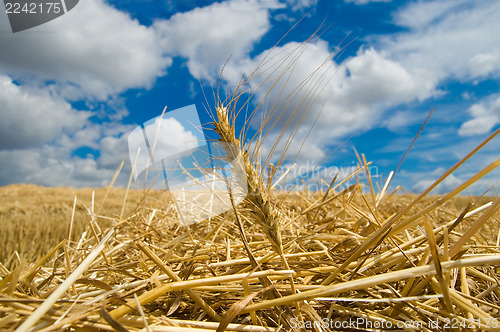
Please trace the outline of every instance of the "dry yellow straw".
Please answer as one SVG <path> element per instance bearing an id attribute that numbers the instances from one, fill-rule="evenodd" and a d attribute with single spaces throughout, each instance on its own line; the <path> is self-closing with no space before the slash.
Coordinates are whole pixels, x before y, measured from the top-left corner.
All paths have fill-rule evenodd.
<path id="1" fill-rule="evenodd" d="M 149 248 L 140 242 L 136 244 L 140 250 L 144 252 L 154 263 L 158 265 L 159 268 L 175 281 L 183 281 L 171 268 L 167 266 L 161 261 L 159 257 L 154 254 Z M 221 317 L 196 293 L 190 289 L 186 289 L 185 291 L 190 298 L 197 304 L 207 312 L 211 317 L 217 321 L 221 321 Z"/>
<path id="2" fill-rule="evenodd" d="M 189 289 L 199 286 L 215 285 L 220 283 L 236 281 L 246 278 L 255 278 L 276 275 L 290 275 L 295 272 L 291 270 L 281 270 L 277 271 L 273 270 L 267 270 L 250 273 L 246 273 L 206 278 L 168 283 L 147 292 L 138 297 L 140 304 L 143 305 L 153 301 L 167 292 Z M 121 306 L 111 311 L 110 314 L 113 319 L 117 319 L 135 310 L 135 301 L 132 300 Z"/>
<path id="3" fill-rule="evenodd" d="M 270 308 L 295 302 L 310 300 L 319 297 L 323 297 L 338 293 L 350 291 L 358 289 L 366 289 L 372 286 L 384 283 L 392 282 L 437 273 L 433 264 L 387 273 L 340 283 L 311 290 L 300 293 L 266 301 L 256 304 L 247 306 L 242 312 L 243 313 Z M 453 261 L 443 262 L 442 265 L 443 270 L 447 270 L 464 267 L 482 265 L 496 265 L 500 264 L 500 255 L 490 255 L 474 258 L 461 259 Z"/>
<path id="4" fill-rule="evenodd" d="M 108 233 L 94 249 L 90 253 L 85 259 L 71 274 L 28 318 L 14 331 L 19 332 L 26 332 L 47 313 L 50 309 L 57 301 L 92 263 L 96 257 L 100 254 L 103 249 L 106 242 L 114 232 L 112 228 Z"/>

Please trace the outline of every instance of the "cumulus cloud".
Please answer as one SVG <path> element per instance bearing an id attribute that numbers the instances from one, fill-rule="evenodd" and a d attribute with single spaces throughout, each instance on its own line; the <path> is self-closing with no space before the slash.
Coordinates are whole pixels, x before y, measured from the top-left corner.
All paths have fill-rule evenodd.
<path id="1" fill-rule="evenodd" d="M 166 20 L 156 20 L 152 26 L 147 27 L 100 0 L 86 0 L 66 15 L 45 25 L 16 34 L 3 34 L 0 59 L 0 114 L 3 120 L 0 124 L 0 159 L 6 166 L 0 172 L 0 182 L 26 181 L 44 184 L 91 185 L 109 179 L 126 153 L 126 126 L 92 123 L 88 113 L 74 110 L 69 101 L 109 101 L 127 89 L 151 87 L 157 77 L 164 75 L 175 57 L 182 57 L 194 78 L 212 81 L 217 80 L 222 64 L 232 56 L 223 76 L 229 86 L 235 87 L 244 73 L 248 76 L 264 61 L 268 60 L 249 84 L 256 93 L 256 100 L 266 99 L 261 115 L 270 114 L 274 100 L 276 115 L 283 111 L 283 119 L 293 114 L 302 128 L 295 132 L 292 126 L 286 129 L 285 137 L 295 135 L 295 143 L 287 147 L 291 157 L 302 148 L 301 157 L 314 160 L 323 158 L 326 151 L 346 136 L 382 125 L 396 131 L 411 118 L 406 112 L 397 112 L 392 119 L 384 120 L 387 109 L 416 100 L 421 101 L 437 95 L 439 84 L 448 78 L 466 81 L 500 77 L 500 50 L 500 35 L 491 32 L 500 30 L 500 3 L 484 1 L 449 0 L 412 2 L 394 14 L 394 23 L 407 30 L 400 33 L 368 38 L 374 47 L 360 48 L 356 54 L 340 63 L 332 61 L 330 44 L 319 39 L 311 44 L 290 43 L 254 56 L 253 48 L 271 28 L 270 18 L 274 9 L 287 5 L 296 11 L 316 5 L 316 0 L 292 0 L 280 1 L 236 0 L 223 2 L 177 14 Z M 458 134 L 466 136 L 489 132 L 499 121 L 498 100 L 473 105 L 469 110 L 471 118 L 462 125 Z M 262 151 L 270 151 L 286 123 L 275 116 L 276 126 L 272 128 Z M 81 158 L 74 155 L 74 150 L 86 146 L 98 152 L 98 157 Z M 377 0 L 344 0 L 360 5 Z M 7 20 L 0 20 L 0 30 L 8 30 Z M 124 106 L 113 121 L 119 121 L 126 112 Z M 276 151 L 278 155 L 287 148 L 284 140 Z M 266 95 L 273 82 L 275 88 Z M 262 124 L 257 118 L 255 126 Z M 308 131 L 315 124 L 314 132 Z"/>
<path id="2" fill-rule="evenodd" d="M 411 3 L 394 14 L 394 23 L 408 29 L 404 32 L 368 38 L 374 44 L 373 48 L 361 48 L 357 54 L 338 64 L 328 59 L 330 50 L 327 43 L 320 40 L 293 54 L 293 49 L 299 49 L 298 43 L 291 43 L 250 59 L 235 62 L 226 68 L 225 78 L 235 86 L 243 72 L 248 75 L 265 60 L 274 63 L 276 72 L 268 76 L 274 70 L 265 65 L 260 68 L 260 74 L 249 84 L 255 89 L 261 89 L 257 93 L 258 100 L 262 99 L 271 83 L 278 82 L 267 96 L 267 105 L 273 105 L 274 101 L 278 101 L 277 105 L 287 105 L 283 119 L 299 109 L 308 110 L 301 119 L 299 114 L 297 119 L 306 128 L 295 134 L 296 144 L 289 147 L 290 156 L 295 154 L 308 134 L 308 126 L 315 124 L 314 132 L 302 148 L 302 156 L 316 159 L 324 156 L 324 151 L 338 139 L 354 133 L 367 130 L 379 125 L 385 126 L 396 132 L 399 127 L 418 117 L 406 117 L 404 113 L 396 113 L 393 120 L 383 120 L 382 115 L 392 107 L 415 101 L 422 101 L 447 92 L 439 90 L 441 83 L 448 79 L 457 79 L 464 81 L 498 77 L 500 72 L 500 57 L 497 49 L 491 46 L 500 44 L 500 35 L 490 33 L 500 29 L 500 22 L 497 18 L 500 11 L 500 3 L 444 0 Z M 461 128 L 461 135 L 469 135 L 478 131 L 488 132 L 498 121 L 490 112 L 478 109 L 471 115 L 475 118 Z M 278 132 L 282 127 L 279 120 L 268 137 L 271 145 L 279 136 Z M 284 150 L 286 143 L 276 149 L 278 154 Z M 271 146 L 263 146 L 263 151 L 271 151 Z M 317 99 L 310 97 L 321 93 L 321 97 Z M 287 137 L 294 131 L 290 130 L 283 136 Z M 263 114 L 269 114 L 273 110 L 264 110 Z M 283 107 L 275 111 L 281 115 Z M 314 89 L 321 85 L 321 91 Z M 281 66 L 275 65 L 283 61 Z"/>
<path id="3" fill-rule="evenodd" d="M 127 14 L 117 10 L 101 0 L 88 0 L 80 2 L 77 7 L 60 18 L 35 28 L 15 34 L 6 33 L 2 35 L 2 52 L 0 52 L 0 71 L 16 78 L 32 80 L 55 81 L 58 85 L 58 90 L 65 93 L 70 99 L 81 99 L 87 97 L 106 99 L 108 95 L 123 91 L 131 88 L 150 87 L 158 76 L 162 76 L 172 60 L 165 55 L 157 43 L 155 29 L 141 25 Z M 0 30 L 8 30 L 8 20 L 0 20 Z"/>
<path id="4" fill-rule="evenodd" d="M 47 143 L 37 147 L 27 147 L 23 149 L 0 150 L 0 158 L 3 166 L 0 170 L 0 185 L 5 185 L 11 183 L 31 183 L 49 186 L 67 186 L 82 187 L 103 186 L 107 185 L 113 176 L 117 168 L 128 152 L 127 135 L 130 130 L 129 126 L 108 124 L 100 126 L 94 124 L 83 128 L 70 135 L 63 135 L 52 143 Z M 75 149 L 88 146 L 98 152 L 98 158 L 91 155 L 83 157 L 74 154 Z M 123 171 L 117 182 L 118 185 L 125 185 L 128 178 L 127 171 Z M 86 134 L 91 134 L 84 141 L 79 140 Z"/>
<path id="5" fill-rule="evenodd" d="M 249 85 L 256 91 L 257 101 L 266 100 L 262 105 L 274 105 L 261 111 L 263 118 L 267 114 L 274 114 L 268 123 L 273 125 L 269 139 L 271 145 L 278 139 L 280 131 L 284 129 L 286 133 L 283 137 L 295 136 L 296 143 L 288 147 L 288 154 L 293 157 L 301 147 L 301 142 L 309 136 L 301 152 L 301 157 L 318 159 L 323 157 L 325 148 L 339 139 L 355 132 L 372 128 L 379 124 L 381 114 L 388 107 L 412 101 L 425 99 L 435 94 L 434 84 L 418 72 L 411 72 L 374 49 L 361 49 L 358 54 L 337 65 L 332 59 L 327 41 L 319 40 L 311 44 L 290 43 L 267 51 L 254 58 L 228 65 L 224 77 L 235 86 L 244 71 L 250 79 Z M 287 144 L 284 140 L 277 149 L 277 153 L 281 153 Z M 295 116 L 294 120 L 288 128 L 286 121 L 291 116 Z M 300 130 L 294 132 L 294 125 L 300 123 Z M 255 126 L 259 128 L 262 123 L 258 117 Z M 272 149 L 264 146 L 263 153 Z M 309 130 L 314 124 L 314 131 L 311 135 Z M 252 76 L 253 68 L 259 68 Z"/>
<path id="6" fill-rule="evenodd" d="M 397 25 L 414 29 L 423 29 L 429 27 L 430 25 L 438 23 L 448 15 L 455 11 L 455 9 L 464 4 L 467 0 L 442 0 L 440 1 L 436 1 L 416 2 L 410 3 L 404 8 L 398 11 L 394 15 L 394 21 Z"/>
<path id="7" fill-rule="evenodd" d="M 489 195 L 493 195 L 498 194 L 499 172 L 495 171 L 476 181 L 463 191 L 464 194 L 471 195 L 480 195 L 489 192 Z M 469 171 L 457 171 L 453 174 L 450 175 L 432 191 L 432 194 L 445 194 L 450 192 L 458 187 L 473 175 L 478 169 L 471 170 L 470 168 Z M 410 189 L 414 192 L 422 192 L 435 182 L 446 170 L 442 167 L 438 167 L 431 172 L 425 173 L 414 172 L 411 176 L 412 180 L 409 182 L 414 184 Z"/>
<path id="8" fill-rule="evenodd" d="M 487 77 L 489 74 L 498 72 L 500 68 L 500 49 L 495 49 L 490 52 L 481 53 L 474 55 L 470 58 L 469 65 L 471 69 L 471 75 L 473 78 L 480 77 Z"/>
<path id="9" fill-rule="evenodd" d="M 500 35 L 491 32 L 500 30 L 500 21 L 498 17 L 500 13 L 500 2 L 489 1 L 443 0 L 445 1 L 425 1 L 413 2 L 394 14 L 394 23 L 400 26 L 408 28 L 407 32 L 391 35 L 376 37 L 378 45 L 387 52 L 389 58 L 400 63 L 404 68 L 423 71 L 434 81 L 440 81 L 447 78 L 457 79 L 465 81 L 481 77 L 499 77 L 500 71 L 500 59 L 497 50 L 494 45 L 500 45 Z"/>
<path id="10" fill-rule="evenodd" d="M 433 81 L 422 72 L 416 71 L 406 68 L 396 61 L 390 59 L 383 52 L 379 52 L 374 49 L 369 49 L 360 51 L 357 56 L 346 61 L 345 66 L 350 75 L 346 79 L 346 84 L 343 88 L 349 93 L 347 97 L 350 100 L 356 99 L 366 105 L 383 102 L 386 106 L 394 105 L 415 100 L 423 100 L 435 94 L 435 81 Z"/>
<path id="11" fill-rule="evenodd" d="M 394 132 L 398 132 L 419 120 L 423 121 L 421 115 L 419 112 L 407 110 L 403 111 L 398 111 L 393 114 L 389 116 L 383 121 L 382 125 L 388 129 Z"/>
<path id="12" fill-rule="evenodd" d="M 199 145 L 199 140 L 191 131 L 186 129 L 179 121 L 174 118 L 164 118 L 159 117 L 143 128 L 137 127 L 129 136 L 128 141 L 131 161 L 135 166 L 137 170 L 136 176 L 153 164 L 161 161 L 173 155 L 177 155 L 186 151 Z"/>
<path id="13" fill-rule="evenodd" d="M 347 3 L 355 3 L 357 5 L 363 5 L 375 2 L 390 2 L 393 0 L 343 0 Z"/>
<path id="14" fill-rule="evenodd" d="M 468 112 L 472 117 L 472 119 L 468 120 L 462 124 L 459 130 L 459 135 L 464 136 L 468 136 L 484 134 L 490 132 L 496 125 L 500 123 L 500 97 L 496 97 L 498 98 L 492 100 L 472 105 L 468 110 Z"/>
<path id="15" fill-rule="evenodd" d="M 6 151 L 0 151 L 0 158 L 4 166 L 0 170 L 0 185 L 5 185 L 11 183 L 32 183 L 49 186 L 74 186 L 79 187 L 102 186 L 106 185 L 114 174 L 114 170 L 97 169 L 95 160 L 90 158 L 70 157 L 67 150 L 52 146 L 44 146 L 43 148 Z"/>
<path id="16" fill-rule="evenodd" d="M 303 10 L 309 8 L 311 8 L 317 5 L 318 1 L 319 0 L 286 0 L 287 5 L 290 6 L 293 11 Z"/>
<path id="17" fill-rule="evenodd" d="M 40 145 L 46 142 L 53 140 L 66 132 L 76 130 L 85 124 L 91 112 L 83 112 L 74 110 L 68 102 L 61 98 L 50 94 L 46 89 L 39 89 L 23 87 L 15 84 L 10 77 L 4 75 L 0 75 L 0 116 L 2 120 L 0 123 L 0 149 L 26 148 Z"/>
<path id="18" fill-rule="evenodd" d="M 99 141 L 99 147 L 100 155 L 97 161 L 97 165 L 99 168 L 110 169 L 116 169 L 120 162 L 127 156 L 128 150 L 128 143 L 127 139 L 128 135 L 124 134 L 120 136 L 107 136 L 103 138 Z"/>
<path id="19" fill-rule="evenodd" d="M 51 93 L 50 89 L 16 85 L 8 76 L 0 75 L 0 115 L 3 119 L 0 123 L 0 159 L 3 165 L 0 171 L 0 185 L 19 182 L 25 182 L 53 186 L 102 186 L 110 181 L 116 168 L 127 153 L 126 133 L 131 130 L 131 126 L 111 122 L 95 123 L 89 120 L 92 112 L 74 110 L 69 103 L 59 96 Z M 91 154 L 85 157 L 78 156 L 75 151 L 82 148 L 88 148 L 98 156 Z"/>
<path id="20" fill-rule="evenodd" d="M 38 27 L 15 34 L 7 33 L 1 35 L 2 49 L 0 58 L 0 159 L 4 166 L 0 173 L 0 185 L 15 182 L 28 182 L 45 185 L 98 186 L 106 184 L 112 177 L 116 168 L 127 153 L 126 133 L 136 127 L 118 123 L 128 112 L 118 94 L 132 88 L 150 88 L 158 76 L 163 75 L 172 61 L 157 42 L 157 31 L 152 27 L 143 26 L 129 15 L 114 8 L 102 0 L 89 0 L 79 3 L 78 7 L 60 18 Z M 70 101 L 83 101 L 91 111 L 78 111 L 71 106 Z M 10 31 L 7 20 L 0 20 L 0 31 Z M 80 149 L 89 149 L 94 152 L 85 157 L 81 157 Z"/>
<path id="21" fill-rule="evenodd" d="M 252 49 L 254 45 L 270 28 L 269 9 L 282 7 L 277 1 L 235 0 L 214 4 L 183 13 L 177 13 L 168 20 L 159 20 L 154 23 L 154 27 L 160 36 L 160 44 L 163 50 L 172 55 L 186 58 L 189 71 L 196 78 L 210 80 L 218 76 L 221 67 L 230 56 L 238 59 L 247 55 Z"/>
<path id="22" fill-rule="evenodd" d="M 117 121 L 128 113 L 124 106 L 116 107 L 117 94 L 132 88 L 150 88 L 158 76 L 164 75 L 172 61 L 171 56 L 186 57 L 191 74 L 198 78 L 207 78 L 209 73 L 215 73 L 229 56 L 239 57 L 246 56 L 253 46 L 270 28 L 269 9 L 284 6 L 277 1 L 238 0 L 216 4 L 174 16 L 168 20 L 159 20 L 148 28 L 126 14 L 108 5 L 102 0 L 89 0 L 79 4 L 78 8 L 59 18 L 44 25 L 16 34 L 3 34 L 2 39 L 2 51 L 0 55 L 0 110 L 3 120 L 0 124 L 0 159 L 5 165 L 0 176 L 0 183 L 29 182 L 47 185 L 67 185 L 82 186 L 101 185 L 112 177 L 114 170 L 127 153 L 127 135 L 135 126 L 120 125 Z M 96 106 L 92 113 L 74 110 L 68 101 L 84 101 L 91 108 Z M 105 119 L 116 122 L 104 122 L 99 108 L 117 110 Z M 82 148 L 88 148 L 95 152 L 85 157 L 78 157 L 75 152 Z M 9 30 L 7 20 L 1 20 L 0 30 Z M 92 115 L 99 116 L 99 122 L 89 119 Z M 196 140 L 195 135 L 187 136 L 186 141 Z"/>
<path id="23" fill-rule="evenodd" d="M 460 184 L 465 182 L 455 175 L 451 174 L 439 185 L 433 190 L 433 194 L 443 194 L 448 193 L 460 185 Z M 435 180 L 445 171 L 440 168 L 435 171 L 431 173 L 436 175 L 435 179 L 430 178 L 426 178 L 422 179 L 415 183 L 411 189 L 415 192 L 422 192 L 435 182 Z"/>

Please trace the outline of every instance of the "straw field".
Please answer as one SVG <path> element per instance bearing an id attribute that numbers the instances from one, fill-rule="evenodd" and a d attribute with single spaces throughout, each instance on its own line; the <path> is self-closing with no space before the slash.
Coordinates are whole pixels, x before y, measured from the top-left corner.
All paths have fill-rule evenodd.
<path id="1" fill-rule="evenodd" d="M 0 189 L 0 216 L 2 245 L 0 271 L 0 329 L 23 331 L 73 330 L 78 331 L 280 331 L 398 330 L 421 331 L 462 330 L 494 330 L 500 328 L 500 307 L 499 270 L 500 262 L 498 197 L 458 197 L 461 192 L 500 165 L 499 158 L 444 196 L 431 196 L 430 192 L 499 133 L 499 129 L 446 172 L 420 195 L 405 195 L 376 189 L 364 156 L 359 157 L 357 170 L 346 179 L 324 179 L 329 185 L 323 191 L 311 192 L 307 190 L 284 192 L 273 189 L 273 167 L 257 155 L 268 128 L 264 125 L 252 140 L 246 138 L 246 128 L 238 129 L 236 118 L 242 108 L 239 99 L 247 89 L 251 75 L 225 100 L 217 101 L 212 124 L 229 160 L 239 159 L 245 176 L 239 179 L 247 189 L 246 199 L 220 215 L 189 226 L 180 226 L 174 202 L 168 192 L 116 189 L 85 190 L 12 186 Z M 283 132 L 287 141 L 300 127 L 303 113 L 293 111 Z M 284 107 L 277 106 L 263 122 L 270 123 Z M 303 98 L 318 98 L 312 93 Z M 257 114 L 257 107 L 248 119 Z M 362 173 L 366 181 L 359 182 Z"/>
<path id="2" fill-rule="evenodd" d="M 92 198 L 94 194 L 94 209 L 99 225 L 104 226 L 111 226 L 111 217 L 121 214 L 125 196 L 125 189 L 113 188 L 106 197 L 107 188 L 91 189 L 61 188 L 49 188 L 23 184 L 0 187 L 0 236 L 2 243 L 0 250 L 0 262 L 7 266 L 17 261 L 34 262 L 41 258 L 53 247 L 63 240 L 68 238 L 71 224 L 71 241 L 78 242 L 88 225 L 89 212 L 92 207 Z M 130 214 L 141 203 L 139 194 L 131 194 L 125 204 L 124 214 Z M 153 200 L 154 195 L 149 195 L 148 203 L 152 208 L 161 206 L 161 202 Z"/>
<path id="3" fill-rule="evenodd" d="M 446 196 L 385 194 L 381 197 L 359 183 L 341 191 L 339 182 L 324 192 L 295 192 L 289 194 L 267 190 L 249 162 L 249 185 L 254 187 L 253 196 L 228 213 L 188 227 L 179 226 L 174 207 L 167 193 L 113 189 L 106 196 L 106 189 L 95 190 L 94 199 L 90 189 L 44 188 L 27 185 L 17 185 L 1 188 L 2 260 L 0 267 L 0 328 L 47 331 L 63 329 L 89 330 L 200 331 L 218 330 L 253 331 L 301 330 L 328 331 L 366 329 L 445 330 L 453 326 L 465 330 L 482 330 L 496 327 L 500 312 L 498 224 L 498 197 L 474 198 L 456 197 L 474 178 Z M 360 165 L 359 172 L 365 171 L 367 165 Z"/>

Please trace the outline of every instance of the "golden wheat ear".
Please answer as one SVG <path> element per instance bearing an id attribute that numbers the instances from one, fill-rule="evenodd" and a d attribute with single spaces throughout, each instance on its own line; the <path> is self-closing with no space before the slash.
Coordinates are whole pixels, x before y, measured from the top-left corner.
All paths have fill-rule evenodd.
<path id="1" fill-rule="evenodd" d="M 232 160 L 241 158 L 246 179 L 238 179 L 245 182 L 247 186 L 247 202 L 252 206 L 254 213 L 255 211 L 253 220 L 261 227 L 276 253 L 282 257 L 283 251 L 278 212 L 270 202 L 264 189 L 264 185 L 263 181 L 254 165 L 251 163 L 247 152 L 242 152 L 242 143 L 236 138 L 234 125 L 230 123 L 228 108 L 219 104 L 216 110 L 217 114 L 217 121 L 214 122 L 214 129 L 220 137 L 219 141 L 227 144 L 223 144 L 228 158 Z"/>
<path id="2" fill-rule="evenodd" d="M 222 144 L 226 152 L 228 160 L 240 160 L 244 172 L 239 173 L 245 177 L 238 179 L 238 183 L 246 185 L 247 189 L 246 200 L 254 213 L 252 220 L 256 222 L 261 228 L 276 254 L 281 258 L 284 269 L 290 271 L 289 265 L 284 254 L 280 226 L 280 213 L 271 202 L 265 189 L 264 182 L 257 169 L 251 161 L 247 151 L 243 152 L 243 144 L 240 140 L 236 138 L 236 134 L 234 122 L 230 121 L 230 117 L 229 108 L 219 104 L 216 109 L 217 119 L 213 123 L 215 132 L 220 136 L 219 140 Z M 257 263 L 247 243 L 245 234 L 240 221 L 235 207 L 233 205 L 235 212 L 237 221 L 246 250 L 250 260 L 253 264 L 254 268 L 258 268 Z M 288 330 L 293 330 L 289 320 L 294 317 L 291 310 L 287 305 L 284 312 L 279 315 L 278 319 L 286 326 Z M 266 289 L 275 287 L 268 278 L 261 278 L 261 282 Z M 289 275 L 289 281 L 292 294 L 296 294 L 295 282 L 293 276 Z M 273 298 L 278 298 L 282 295 L 274 288 L 274 293 L 270 293 Z M 293 304 L 298 308 L 298 303 Z"/>

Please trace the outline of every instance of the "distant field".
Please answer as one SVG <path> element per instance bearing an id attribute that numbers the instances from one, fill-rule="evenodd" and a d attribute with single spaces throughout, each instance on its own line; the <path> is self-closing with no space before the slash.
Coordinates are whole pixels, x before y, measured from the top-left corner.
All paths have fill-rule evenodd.
<path id="1" fill-rule="evenodd" d="M 61 241 L 68 238 L 75 196 L 77 197 L 77 201 L 72 232 L 72 241 L 78 241 L 84 231 L 88 227 L 88 223 L 91 218 L 87 209 L 91 209 L 92 192 L 95 191 L 94 209 L 99 225 L 110 226 L 110 220 L 104 217 L 114 218 L 120 215 L 126 193 L 125 189 L 113 188 L 103 202 L 107 188 L 92 189 L 58 188 L 49 188 L 32 185 L 21 184 L 0 187 L 0 239 L 2 239 L 0 246 L 0 262 L 9 266 L 13 260 L 24 259 L 28 262 L 33 262 Z M 138 206 L 145 206 L 144 202 L 151 208 L 161 208 L 164 202 L 168 202 L 168 198 L 161 199 L 158 193 L 148 193 L 146 203 L 143 191 L 131 191 L 128 196 L 124 211 L 122 216 L 130 216 Z"/>
<path id="2" fill-rule="evenodd" d="M 91 188 L 80 189 L 63 187 L 49 188 L 32 185 L 20 184 L 0 187 L 0 238 L 3 239 L 0 248 L 0 260 L 3 264 L 10 265 L 13 260 L 24 259 L 28 262 L 34 262 L 61 241 L 68 238 L 75 195 L 77 199 L 71 240 L 77 242 L 88 225 L 91 218 L 87 209 L 91 209 L 92 192 L 95 192 L 94 209 L 99 225 L 104 226 L 110 226 L 111 221 L 107 218 L 115 218 L 120 216 L 126 192 L 123 188 L 113 188 L 103 202 L 107 188 L 89 189 Z M 165 207 L 169 200 L 167 194 L 130 190 L 122 217 L 130 217 L 138 207 L 151 209 Z M 465 197 L 456 197 L 446 205 L 452 210 L 460 211 L 473 199 Z M 409 199 L 412 195 L 403 195 L 397 200 L 393 200 L 395 209 Z M 490 241 L 496 241 L 497 236 L 496 232 L 488 230 L 483 236 L 487 236 Z M 294 196 L 289 196 L 287 204 L 293 205 Z M 430 196 L 425 199 L 430 202 L 438 197 Z M 475 203 L 479 205 L 488 199 L 481 199 Z"/>
<path id="3" fill-rule="evenodd" d="M 463 320 L 472 315 L 499 319 L 498 267 L 500 263 L 498 240 L 499 219 L 498 198 L 426 196 L 387 193 L 377 205 L 375 195 L 357 185 L 344 190 L 325 193 L 299 192 L 287 195 L 283 192 L 266 192 L 265 197 L 280 219 L 278 233 L 255 221 L 256 209 L 248 197 L 234 211 L 187 227 L 180 227 L 167 192 L 131 190 L 122 214 L 125 189 L 113 189 L 105 199 L 106 189 L 96 189 L 92 213 L 92 189 L 46 188 L 30 185 L 11 185 L 0 189 L 0 301 L 0 330 L 14 330 L 33 317 L 43 301 L 50 303 L 52 310 L 43 313 L 39 320 L 49 331 L 64 327 L 97 330 L 143 330 L 144 324 L 182 330 L 202 326 L 212 330 L 229 322 L 263 331 L 293 330 L 280 328 L 298 315 L 281 309 L 296 307 L 297 297 L 302 303 L 296 310 L 313 320 L 328 317 L 341 321 L 363 317 L 370 321 L 389 320 L 400 322 L 411 320 L 428 327 L 435 314 L 444 315 L 450 309 Z M 391 219 L 408 206 L 390 237 L 381 233 L 380 223 Z M 68 237 L 75 195 L 78 199 L 70 242 L 54 250 L 50 250 Z M 256 298 L 243 304 L 248 312 L 234 317 L 229 314 L 250 296 Z M 60 287 L 64 293 L 59 302 L 52 303 L 49 296 Z M 266 294 L 262 283 L 272 283 L 278 295 Z M 396 302 L 393 313 L 389 303 L 405 296 L 409 303 Z M 136 298 L 142 306 L 144 316 L 134 309 Z M 269 234 L 282 241 L 283 249 L 278 248 Z M 331 302 L 325 297 L 340 297 L 347 301 Z M 469 216 L 460 218 L 470 201 Z M 82 266 L 87 270 L 81 275 L 73 273 Z M 382 234 L 384 241 L 374 239 L 373 234 Z M 441 284 L 448 290 L 448 295 L 441 294 Z M 480 301 L 481 308 L 470 301 Z M 276 250 L 284 250 L 280 258 Z M 71 285 L 63 283 L 64 279 L 71 281 Z M 446 295 L 447 302 L 440 301 Z"/>

